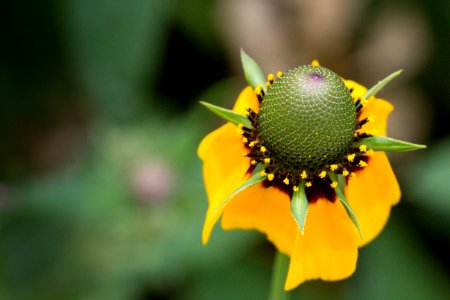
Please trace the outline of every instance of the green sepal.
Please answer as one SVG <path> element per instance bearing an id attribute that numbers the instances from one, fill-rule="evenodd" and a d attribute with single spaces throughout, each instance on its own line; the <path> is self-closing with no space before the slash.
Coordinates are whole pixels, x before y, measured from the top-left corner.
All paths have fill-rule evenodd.
<path id="1" fill-rule="evenodd" d="M 356 216 L 351 207 L 348 203 L 345 197 L 343 192 L 339 186 L 339 185 L 335 188 L 334 189 L 336 194 L 338 198 L 343 205 L 345 209 L 347 214 L 352 221 L 353 223 L 356 227 L 358 231 L 361 238 L 362 240 L 363 238 L 362 233 L 357 220 Z M 329 173 L 329 176 L 332 181 L 343 182 L 337 175 L 333 173 Z M 339 177 L 343 177 L 340 174 Z"/>
<path id="2" fill-rule="evenodd" d="M 368 99 L 369 97 L 374 96 L 384 87 L 391 81 L 395 78 L 402 73 L 403 70 L 401 69 L 399 70 L 394 72 L 389 75 L 383 79 L 381 80 L 367 91 L 364 96 L 364 99 Z"/>
<path id="3" fill-rule="evenodd" d="M 264 91 L 266 91 L 266 87 L 265 83 L 266 83 L 265 77 L 263 72 L 255 60 L 253 60 L 241 47 L 241 59 L 242 65 L 244 72 L 245 77 L 247 82 L 251 87 L 255 89 L 258 85 L 261 85 Z"/>
<path id="4" fill-rule="evenodd" d="M 366 145 L 368 149 L 371 149 L 375 151 L 401 152 L 423 149 L 427 147 L 426 145 L 421 145 L 394 139 L 392 138 L 381 136 L 374 136 L 372 137 L 368 137 L 361 140 L 352 144 L 354 147 L 358 147 L 362 145 Z"/>
<path id="5" fill-rule="evenodd" d="M 252 176 L 243 184 L 239 187 L 220 203 L 220 205 L 215 208 L 216 211 L 220 209 L 225 205 L 236 195 L 240 192 L 248 188 L 265 180 L 268 177 L 261 175 L 261 170 L 263 170 L 263 168 L 259 168 L 258 166 L 252 174 Z"/>
<path id="6" fill-rule="evenodd" d="M 301 231 L 302 236 L 304 233 L 304 228 L 309 205 L 308 202 L 305 191 L 305 187 L 303 183 L 302 182 L 299 186 L 299 190 L 298 191 L 294 191 L 291 199 L 291 203 L 290 208 L 296 222 Z"/>
<path id="7" fill-rule="evenodd" d="M 249 119 L 244 116 L 237 113 L 231 110 L 220 107 L 203 101 L 200 101 L 200 103 L 211 111 L 218 116 L 227 121 L 237 125 L 241 124 L 248 128 L 252 128 L 252 125 Z"/>

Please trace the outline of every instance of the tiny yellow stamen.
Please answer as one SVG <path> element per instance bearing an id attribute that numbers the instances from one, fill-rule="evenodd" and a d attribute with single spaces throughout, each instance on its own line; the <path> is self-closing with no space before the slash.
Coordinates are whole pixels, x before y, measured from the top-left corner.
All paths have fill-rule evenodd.
<path id="1" fill-rule="evenodd" d="M 267 175 L 269 181 L 272 181 L 274 178 L 274 174 L 271 173 Z"/>
<path id="2" fill-rule="evenodd" d="M 347 154 L 347 159 L 349 162 L 353 162 L 355 157 L 355 154 L 349 154 L 348 156 Z"/>
<path id="3" fill-rule="evenodd" d="M 277 77 L 279 77 L 283 76 L 283 72 L 282 71 L 278 71 L 277 73 Z"/>
<path id="4" fill-rule="evenodd" d="M 319 173 L 319 177 L 321 178 L 325 178 L 326 174 L 327 174 L 326 171 L 322 171 Z"/>
<path id="5" fill-rule="evenodd" d="M 290 179 L 286 178 L 283 180 L 283 184 L 284 183 L 287 185 L 289 185 L 289 180 Z"/>
<path id="6" fill-rule="evenodd" d="M 306 179 L 307 178 L 307 174 L 305 170 L 303 170 L 300 175 L 300 176 L 302 179 Z"/>
<path id="7" fill-rule="evenodd" d="M 263 91 L 262 85 L 258 85 L 255 89 L 255 93 L 258 95 L 262 95 L 262 89 Z"/>
<path id="8" fill-rule="evenodd" d="M 271 84 L 268 80 L 265 84 L 267 89 L 268 88 L 269 88 Z"/>
<path id="9" fill-rule="evenodd" d="M 293 191 L 296 192 L 300 189 L 299 188 L 298 186 L 293 186 Z"/>
<path id="10" fill-rule="evenodd" d="M 317 61 L 319 60 L 314 59 L 311 63 L 312 66 L 320 66 L 319 62 Z"/>
<path id="11" fill-rule="evenodd" d="M 249 143 L 249 147 L 253 148 L 255 146 L 256 142 L 254 141 L 253 141 Z"/>
<path id="12" fill-rule="evenodd" d="M 249 140 L 245 137 L 243 137 L 242 141 L 243 143 L 247 143 L 248 141 Z"/>
<path id="13" fill-rule="evenodd" d="M 374 155 L 374 151 L 371 149 L 370 149 L 364 154 L 367 156 L 373 156 Z"/>
<path id="14" fill-rule="evenodd" d="M 359 160 L 358 166 L 361 167 L 366 167 L 368 165 L 367 162 L 363 161 L 362 159 L 360 162 Z"/>
<path id="15" fill-rule="evenodd" d="M 349 175 L 351 173 L 349 171 L 344 169 L 342 173 L 343 176 L 345 177 Z"/>
<path id="16" fill-rule="evenodd" d="M 330 184 L 331 188 L 336 188 L 338 186 L 338 182 L 334 181 Z"/>
<path id="17" fill-rule="evenodd" d="M 263 176 L 268 176 L 266 172 L 264 170 L 260 172 L 260 175 Z"/>
<path id="18" fill-rule="evenodd" d="M 333 172 L 337 170 L 338 166 L 337 164 L 334 164 L 330 165 L 330 171 L 334 171 Z"/>
<path id="19" fill-rule="evenodd" d="M 256 160 L 252 160 L 251 163 L 252 165 L 256 165 L 257 163 L 257 161 Z"/>
<path id="20" fill-rule="evenodd" d="M 264 163 L 266 164 L 270 164 L 270 160 L 271 162 L 270 158 L 264 158 Z"/>
<path id="21" fill-rule="evenodd" d="M 271 73 L 269 73 L 267 77 L 267 79 L 270 83 L 271 82 L 274 80 L 274 75 Z"/>
<path id="22" fill-rule="evenodd" d="M 363 152 L 367 152 L 367 145 L 361 145 L 359 148 L 360 151 Z"/>
<path id="23" fill-rule="evenodd" d="M 309 181 L 305 183 L 306 188 L 307 187 L 311 187 L 312 186 L 312 182 L 309 182 Z"/>
<path id="24" fill-rule="evenodd" d="M 264 153 L 268 150 L 263 146 L 261 146 L 260 150 L 263 154 Z"/>

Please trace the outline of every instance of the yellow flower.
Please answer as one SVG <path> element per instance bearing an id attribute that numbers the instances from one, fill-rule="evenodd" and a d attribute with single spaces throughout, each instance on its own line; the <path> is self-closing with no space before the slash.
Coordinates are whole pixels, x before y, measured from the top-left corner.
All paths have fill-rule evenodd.
<path id="1" fill-rule="evenodd" d="M 366 245 L 378 235 L 387 222 L 391 208 L 400 200 L 400 189 L 389 162 L 384 152 L 376 150 L 370 157 L 365 155 L 367 147 L 349 149 L 340 161 L 331 163 L 316 172 L 309 170 L 299 169 L 296 176 L 288 178 L 285 174 L 277 174 L 277 169 L 265 164 L 265 175 L 270 174 L 271 178 L 242 190 L 225 203 L 226 199 L 249 179 L 254 168 L 252 161 L 258 160 L 273 164 L 277 161 L 270 157 L 271 148 L 257 152 L 261 142 L 253 135 L 247 133 L 247 140 L 243 143 L 243 136 L 236 132 L 236 125 L 228 123 L 209 134 L 201 141 L 198 150 L 198 155 L 203 162 L 203 174 L 209 205 L 203 229 L 202 238 L 203 244 L 207 244 L 214 226 L 221 216 L 223 229 L 235 229 L 256 230 L 265 234 L 278 250 L 290 257 L 290 264 L 285 286 L 285 290 L 291 290 L 307 280 L 318 279 L 330 281 L 347 278 L 355 271 L 359 247 Z M 376 130 L 378 136 L 385 136 L 387 119 L 393 107 L 388 101 L 372 96 L 364 100 L 367 89 L 354 81 L 344 80 L 345 86 L 349 90 L 357 111 L 357 118 L 354 132 L 356 137 L 363 137 Z M 240 94 L 232 110 L 243 116 L 249 116 L 249 111 L 258 117 L 261 98 L 264 94 L 259 86 L 256 93 L 251 87 L 247 87 Z M 298 184 L 305 186 L 309 204 L 303 234 L 292 214 L 290 205 L 292 193 L 299 191 Z M 345 197 L 358 220 L 361 236 L 333 189 L 338 185 L 336 181 L 328 177 L 329 172 L 345 176 Z M 254 140 L 256 145 L 253 149 L 249 147 L 249 143 Z M 243 156 L 243 152 L 252 154 Z M 278 76 L 285 76 L 282 72 Z"/>

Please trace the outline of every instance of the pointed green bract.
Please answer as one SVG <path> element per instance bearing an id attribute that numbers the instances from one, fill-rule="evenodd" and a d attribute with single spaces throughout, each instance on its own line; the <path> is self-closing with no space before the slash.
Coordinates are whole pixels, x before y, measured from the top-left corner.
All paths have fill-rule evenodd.
<path id="1" fill-rule="evenodd" d="M 371 137 L 367 137 L 353 144 L 354 147 L 358 147 L 362 145 L 366 145 L 368 149 L 371 149 L 375 151 L 401 152 L 416 150 L 426 148 L 426 145 L 416 144 L 387 137 L 381 136 L 375 136 Z"/>
<path id="2" fill-rule="evenodd" d="M 223 207 L 225 205 L 236 195 L 240 192 L 248 188 L 265 180 L 266 176 L 261 175 L 261 172 L 256 172 L 256 168 L 255 171 L 251 177 L 243 184 L 232 193 L 225 199 L 215 208 L 215 211 L 217 211 Z"/>
<path id="3" fill-rule="evenodd" d="M 345 209 L 347 214 L 350 218 L 356 227 L 360 235 L 361 239 L 363 238 L 362 233 L 357 220 L 356 216 L 347 201 L 340 189 L 338 186 L 335 190 L 336 194 L 343 205 Z"/>
<path id="4" fill-rule="evenodd" d="M 294 191 L 292 196 L 290 208 L 296 222 L 301 231 L 302 236 L 304 233 L 304 228 L 309 205 L 308 202 L 305 192 L 305 188 L 303 183 L 302 182 L 299 186 L 299 190 L 298 191 Z"/>
<path id="5" fill-rule="evenodd" d="M 367 99 L 372 96 L 375 96 L 377 93 L 379 91 L 391 81 L 396 77 L 401 74 L 403 70 L 401 70 L 401 69 L 397 71 L 392 73 L 380 81 L 372 87 L 365 93 L 364 98 Z"/>
<path id="6" fill-rule="evenodd" d="M 345 209 L 347 214 L 352 221 L 356 227 L 360 235 L 361 239 L 363 238 L 356 216 L 353 211 L 351 207 L 348 203 L 345 197 L 343 192 L 338 185 L 336 188 L 334 188 L 336 194 L 338 198 L 343 205 Z M 340 175 L 339 176 L 335 174 L 330 172 L 331 173 L 328 173 L 331 180 L 334 181 L 339 182 L 343 182 L 342 178 L 339 178 L 344 176 Z"/>
<path id="7" fill-rule="evenodd" d="M 203 101 L 200 101 L 200 103 L 218 116 L 227 121 L 237 125 L 241 124 L 248 128 L 252 128 L 252 125 L 249 119 L 244 116 L 237 113 L 231 110 L 220 107 Z"/>
<path id="8" fill-rule="evenodd" d="M 266 90 L 265 82 L 266 82 L 264 74 L 258 64 L 249 56 L 246 53 L 242 48 L 241 50 L 241 60 L 245 76 L 247 82 L 251 87 L 255 89 L 260 84 L 265 92 Z"/>
<path id="9" fill-rule="evenodd" d="M 344 193 L 345 192 L 345 188 L 346 178 L 345 180 L 344 176 L 338 176 L 340 175 L 336 176 L 334 173 L 335 179 L 337 176 L 338 188 L 340 189 L 341 193 Z M 332 172 L 328 172 L 329 175 Z M 331 177 L 333 176 L 332 174 Z"/>
<path id="10" fill-rule="evenodd" d="M 363 238 L 362 233 L 357 220 L 356 216 L 347 201 L 344 195 L 339 188 L 338 186 L 335 190 L 336 194 L 343 205 L 345 209 L 347 214 L 350 218 L 356 227 L 360 235 L 361 239 Z"/>

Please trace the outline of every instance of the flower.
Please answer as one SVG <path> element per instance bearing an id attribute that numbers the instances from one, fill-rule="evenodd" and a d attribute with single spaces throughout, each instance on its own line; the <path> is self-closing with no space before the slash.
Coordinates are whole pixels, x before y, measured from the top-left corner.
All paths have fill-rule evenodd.
<path id="1" fill-rule="evenodd" d="M 385 138 L 387 119 L 393 107 L 389 102 L 371 95 L 365 87 L 351 80 L 341 80 L 337 75 L 315 62 L 310 65 L 296 68 L 275 76 L 269 73 L 267 83 L 245 88 L 240 94 L 229 116 L 238 118 L 244 116 L 251 122 L 229 122 L 206 136 L 199 145 L 198 156 L 203 162 L 203 175 L 209 204 L 201 240 L 206 244 L 217 221 L 222 217 L 222 228 L 227 229 L 253 229 L 264 233 L 279 251 L 291 257 L 285 286 L 285 290 L 291 290 L 307 280 L 318 279 L 330 281 L 348 278 L 355 270 L 359 248 L 373 240 L 385 226 L 391 209 L 400 199 L 400 188 L 383 149 L 392 150 L 395 146 L 411 144 Z"/>

